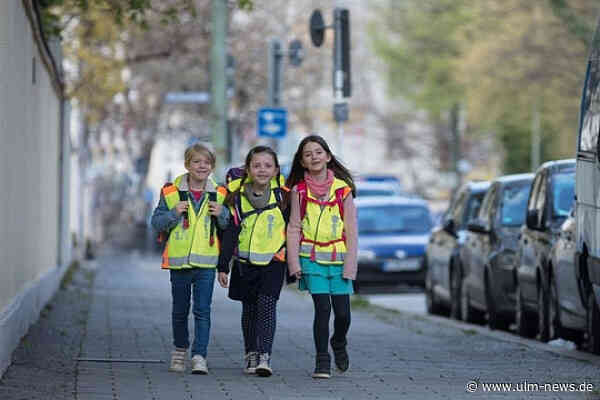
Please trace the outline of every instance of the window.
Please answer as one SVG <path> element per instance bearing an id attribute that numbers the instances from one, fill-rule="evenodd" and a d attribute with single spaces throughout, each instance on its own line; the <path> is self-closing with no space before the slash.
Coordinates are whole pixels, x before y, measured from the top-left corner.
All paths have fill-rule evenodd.
<path id="1" fill-rule="evenodd" d="M 530 181 L 507 185 L 502 192 L 500 222 L 502 226 L 520 226 L 524 223 L 526 214 L 527 203 L 531 186 Z"/>
<path id="2" fill-rule="evenodd" d="M 463 226 L 463 211 L 465 207 L 465 203 L 467 196 L 467 190 L 460 192 L 459 196 L 458 196 L 453 204 L 448 216 L 450 218 L 453 220 L 457 228 L 457 229 Z"/>
<path id="3" fill-rule="evenodd" d="M 476 217 L 480 209 L 485 193 L 486 192 L 481 193 L 473 194 L 468 201 L 466 210 L 464 214 L 464 223 L 467 223 Z"/>
<path id="4" fill-rule="evenodd" d="M 537 174 L 531 186 L 532 188 L 529 199 L 527 205 L 527 210 L 530 211 L 536 209 L 537 194 L 543 181 L 543 173 L 538 173 L 540 174 Z"/>
<path id="5" fill-rule="evenodd" d="M 581 151 L 596 152 L 597 143 L 600 126 L 600 61 L 596 59 L 592 59 L 588 65 L 588 69 L 582 98 L 581 109 L 581 114 L 579 142 L 579 148 Z"/>
<path id="6" fill-rule="evenodd" d="M 358 212 L 358 226 L 359 234 L 370 233 L 428 233 L 432 227 L 431 217 L 428 209 L 422 206 L 404 205 L 386 205 L 384 206 L 371 206 L 359 207 Z"/>
<path id="7" fill-rule="evenodd" d="M 574 202 L 574 193 L 575 171 L 571 170 L 570 171 L 566 171 L 555 174 L 552 179 L 552 218 L 566 218 L 569 214 Z"/>
<path id="8" fill-rule="evenodd" d="M 495 202 L 496 195 L 498 184 L 494 184 L 488 191 L 483 200 L 479 214 L 479 218 L 486 226 L 490 227 L 490 217 L 492 213 L 492 209 Z"/>

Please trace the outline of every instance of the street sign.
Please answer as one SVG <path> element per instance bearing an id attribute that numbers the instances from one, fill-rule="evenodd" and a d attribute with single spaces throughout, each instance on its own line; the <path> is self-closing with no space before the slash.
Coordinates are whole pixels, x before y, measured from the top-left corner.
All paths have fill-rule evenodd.
<path id="1" fill-rule="evenodd" d="M 210 93 L 206 92 L 168 92 L 165 97 L 165 103 L 172 104 L 186 103 L 195 104 L 205 104 L 210 102 Z"/>
<path id="2" fill-rule="evenodd" d="M 257 131 L 259 137 L 282 138 L 286 136 L 287 128 L 287 109 L 283 108 L 266 108 L 260 108 L 257 114 Z"/>

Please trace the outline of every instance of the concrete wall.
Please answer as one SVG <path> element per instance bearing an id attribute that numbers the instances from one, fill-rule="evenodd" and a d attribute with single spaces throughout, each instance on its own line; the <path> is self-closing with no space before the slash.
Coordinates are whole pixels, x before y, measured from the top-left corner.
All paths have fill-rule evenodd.
<path id="1" fill-rule="evenodd" d="M 44 62 L 45 49 L 35 38 L 35 30 L 25 11 L 28 1 L 0 1 L 0 216 L 0 376 L 9 364 L 12 352 L 31 324 L 37 320 L 40 311 L 55 292 L 69 260 L 64 231 L 68 224 L 67 217 L 59 211 L 60 203 L 64 197 L 67 168 L 61 162 L 61 149 L 67 142 L 62 134 L 60 93 L 53 86 L 51 71 Z"/>

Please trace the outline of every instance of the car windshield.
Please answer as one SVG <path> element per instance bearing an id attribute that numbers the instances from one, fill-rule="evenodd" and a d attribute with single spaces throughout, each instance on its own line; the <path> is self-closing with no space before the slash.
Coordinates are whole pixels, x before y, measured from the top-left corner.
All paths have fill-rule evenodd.
<path id="1" fill-rule="evenodd" d="M 570 211 L 572 208 L 574 200 L 574 194 L 575 172 L 571 170 L 572 171 L 565 171 L 554 175 L 552 179 L 553 213 L 553 217 L 560 218 L 568 217 Z"/>
<path id="2" fill-rule="evenodd" d="M 386 205 L 384 206 L 373 206 L 359 207 L 358 212 L 358 227 L 359 233 L 390 233 L 394 232 L 409 233 L 426 233 L 430 231 L 432 222 L 429 211 L 426 207 L 409 205 Z"/>
<path id="3" fill-rule="evenodd" d="M 502 193 L 501 214 L 501 222 L 502 226 L 518 226 L 522 225 L 525 219 L 526 209 L 528 199 L 531 185 L 529 181 L 509 186 L 504 188 Z"/>
<path id="4" fill-rule="evenodd" d="M 357 196 L 363 197 L 382 196 L 390 196 L 394 195 L 394 191 L 390 189 L 378 189 L 364 188 L 362 189 L 358 188 L 357 191 Z"/>

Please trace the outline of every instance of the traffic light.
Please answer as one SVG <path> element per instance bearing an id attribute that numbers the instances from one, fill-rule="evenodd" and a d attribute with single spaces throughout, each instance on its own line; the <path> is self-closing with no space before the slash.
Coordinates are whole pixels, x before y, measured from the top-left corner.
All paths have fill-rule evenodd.
<path id="1" fill-rule="evenodd" d="M 335 42 L 334 49 L 334 91 L 341 86 L 343 97 L 351 97 L 351 66 L 350 51 L 351 47 L 350 42 L 350 17 L 348 9 L 339 8 L 335 8 L 334 13 Z"/>

